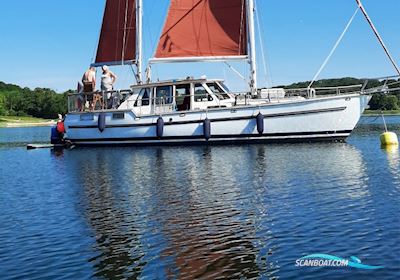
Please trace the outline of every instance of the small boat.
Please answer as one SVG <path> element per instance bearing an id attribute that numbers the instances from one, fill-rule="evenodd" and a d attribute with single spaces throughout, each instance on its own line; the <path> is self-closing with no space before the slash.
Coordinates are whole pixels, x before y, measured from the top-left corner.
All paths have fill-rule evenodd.
<path id="1" fill-rule="evenodd" d="M 370 91 L 366 89 L 366 84 L 331 88 L 315 88 L 311 87 L 289 91 L 282 89 L 258 89 L 257 84 L 257 74 L 253 0 L 203 0 L 195 1 L 189 0 L 171 1 L 166 21 L 153 59 L 149 61 L 144 79 L 142 69 L 142 0 L 127 0 L 119 1 L 107 0 L 96 59 L 92 66 L 113 65 L 135 65 L 136 84 L 125 90 L 115 90 L 106 92 L 74 93 L 68 96 L 68 113 L 65 119 L 66 139 L 76 145 L 127 145 L 218 143 L 260 142 L 343 141 L 351 134 L 371 98 Z M 151 81 L 151 65 L 158 63 L 232 61 L 245 61 L 250 65 L 249 92 L 236 93 L 229 90 L 222 79 L 195 78 L 191 77 L 161 81 Z M 94 95 L 99 102 L 93 110 L 87 110 L 87 100 Z"/>

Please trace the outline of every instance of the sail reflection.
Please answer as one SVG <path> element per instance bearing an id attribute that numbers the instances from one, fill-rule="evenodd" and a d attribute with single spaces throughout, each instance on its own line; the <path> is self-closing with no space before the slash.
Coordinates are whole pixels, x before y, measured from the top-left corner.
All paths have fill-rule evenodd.
<path id="1" fill-rule="evenodd" d="M 83 191 L 84 214 L 93 231 L 96 241 L 95 249 L 99 254 L 91 260 L 97 275 L 106 278 L 123 278 L 144 276 L 166 278 L 214 278 L 227 277 L 240 278 L 277 277 L 281 266 L 277 263 L 279 223 L 284 222 L 282 211 L 296 211 L 296 201 L 290 205 L 280 205 L 281 199 L 295 194 L 306 195 L 316 203 L 323 203 L 326 198 L 338 200 L 365 199 L 368 195 L 366 168 L 358 150 L 347 144 L 322 145 L 313 145 L 314 151 L 310 154 L 310 145 L 269 146 L 265 145 L 174 147 L 89 149 L 77 149 L 64 154 L 72 165 Z M 302 172 L 292 172 L 301 165 Z"/>

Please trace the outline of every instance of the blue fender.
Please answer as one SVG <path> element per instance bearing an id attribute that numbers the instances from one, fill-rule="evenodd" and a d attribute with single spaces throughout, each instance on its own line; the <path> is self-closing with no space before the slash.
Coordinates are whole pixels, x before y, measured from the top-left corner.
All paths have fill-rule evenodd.
<path id="1" fill-rule="evenodd" d="M 164 124 L 163 118 L 160 116 L 157 120 L 157 137 L 160 138 L 163 136 Z"/>
<path id="2" fill-rule="evenodd" d="M 260 135 L 263 134 L 264 130 L 264 117 L 260 112 L 256 117 L 257 126 L 257 130 Z"/>
<path id="3" fill-rule="evenodd" d="M 207 141 L 210 139 L 211 135 L 211 122 L 207 117 L 203 122 L 203 132 L 204 136 Z"/>
<path id="4" fill-rule="evenodd" d="M 106 124 L 106 114 L 103 112 L 99 114 L 98 119 L 98 128 L 100 132 L 103 132 L 105 130 Z"/>

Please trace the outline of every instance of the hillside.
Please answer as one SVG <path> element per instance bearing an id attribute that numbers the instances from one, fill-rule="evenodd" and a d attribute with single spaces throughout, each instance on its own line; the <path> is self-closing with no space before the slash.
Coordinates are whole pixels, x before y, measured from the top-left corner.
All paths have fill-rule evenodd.
<path id="1" fill-rule="evenodd" d="M 58 113 L 67 113 L 67 92 L 63 93 L 57 93 L 51 89 L 43 88 L 37 88 L 33 90 L 26 88 L 22 88 L 16 85 L 0 82 L 0 115 L 7 116 L 30 116 L 38 118 L 51 119 L 57 118 Z"/>
<path id="2" fill-rule="evenodd" d="M 59 93 L 47 88 L 37 88 L 33 90 L 16 85 L 0 82 L 0 115 L 7 116 L 30 116 L 38 118 L 51 119 L 55 119 L 59 113 L 67 113 L 67 95 L 69 91 L 63 93 Z M 394 91 L 389 95 L 375 94 L 370 103 L 370 110 L 400 110 L 400 91 Z M 327 79 L 319 80 L 314 83 L 314 87 L 333 87 L 338 86 L 363 84 L 364 80 L 348 77 L 336 79 Z M 310 82 L 308 81 L 279 86 L 285 88 L 306 88 Z M 376 87 L 384 83 L 377 80 L 373 80 L 369 82 L 369 87 Z M 397 81 L 393 80 L 387 83 L 389 84 Z"/>
<path id="3" fill-rule="evenodd" d="M 370 110 L 400 110 L 400 90 L 394 91 L 387 95 L 381 94 L 374 94 L 372 99 L 369 104 L 370 106 Z M 360 79 L 349 77 L 343 77 L 345 78 L 329 79 L 324 79 L 316 81 L 312 86 L 316 88 L 321 87 L 331 87 L 344 86 L 364 84 L 365 79 Z M 307 88 L 311 81 L 306 81 L 304 82 L 294 83 L 290 85 L 282 85 L 277 87 L 286 88 Z M 371 88 L 383 85 L 385 81 L 373 80 L 369 80 L 367 88 Z M 400 85 L 398 84 L 391 86 L 390 84 L 400 81 L 398 80 L 388 80 L 389 88 L 398 88 Z"/>

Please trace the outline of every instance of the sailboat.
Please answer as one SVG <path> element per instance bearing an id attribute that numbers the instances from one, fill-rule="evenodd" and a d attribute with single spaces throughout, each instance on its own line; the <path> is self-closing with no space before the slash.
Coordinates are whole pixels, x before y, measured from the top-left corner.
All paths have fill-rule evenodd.
<path id="1" fill-rule="evenodd" d="M 311 87 L 290 93 L 282 89 L 258 89 L 257 84 L 256 45 L 255 41 L 254 12 L 254 0 L 171 0 L 167 16 L 154 58 L 150 59 L 145 78 L 142 69 L 142 0 L 107 0 L 96 59 L 92 66 L 113 65 L 132 65 L 135 70 L 136 83 L 126 90 L 114 90 L 109 92 L 77 93 L 69 95 L 68 108 L 69 112 L 64 120 L 66 131 L 66 139 L 76 145 L 127 145 L 218 143 L 267 142 L 344 141 L 351 133 L 357 124 L 371 97 L 364 85 L 323 89 L 324 94 L 320 94 L 319 90 Z M 237 94 L 228 89 L 223 80 L 203 77 L 197 78 L 190 77 L 163 81 L 151 81 L 151 65 L 157 63 L 196 62 L 200 63 L 212 61 L 243 61 L 250 64 L 249 92 Z M 92 110 L 86 109 L 87 97 L 91 95 L 98 95 L 99 104 Z"/>

